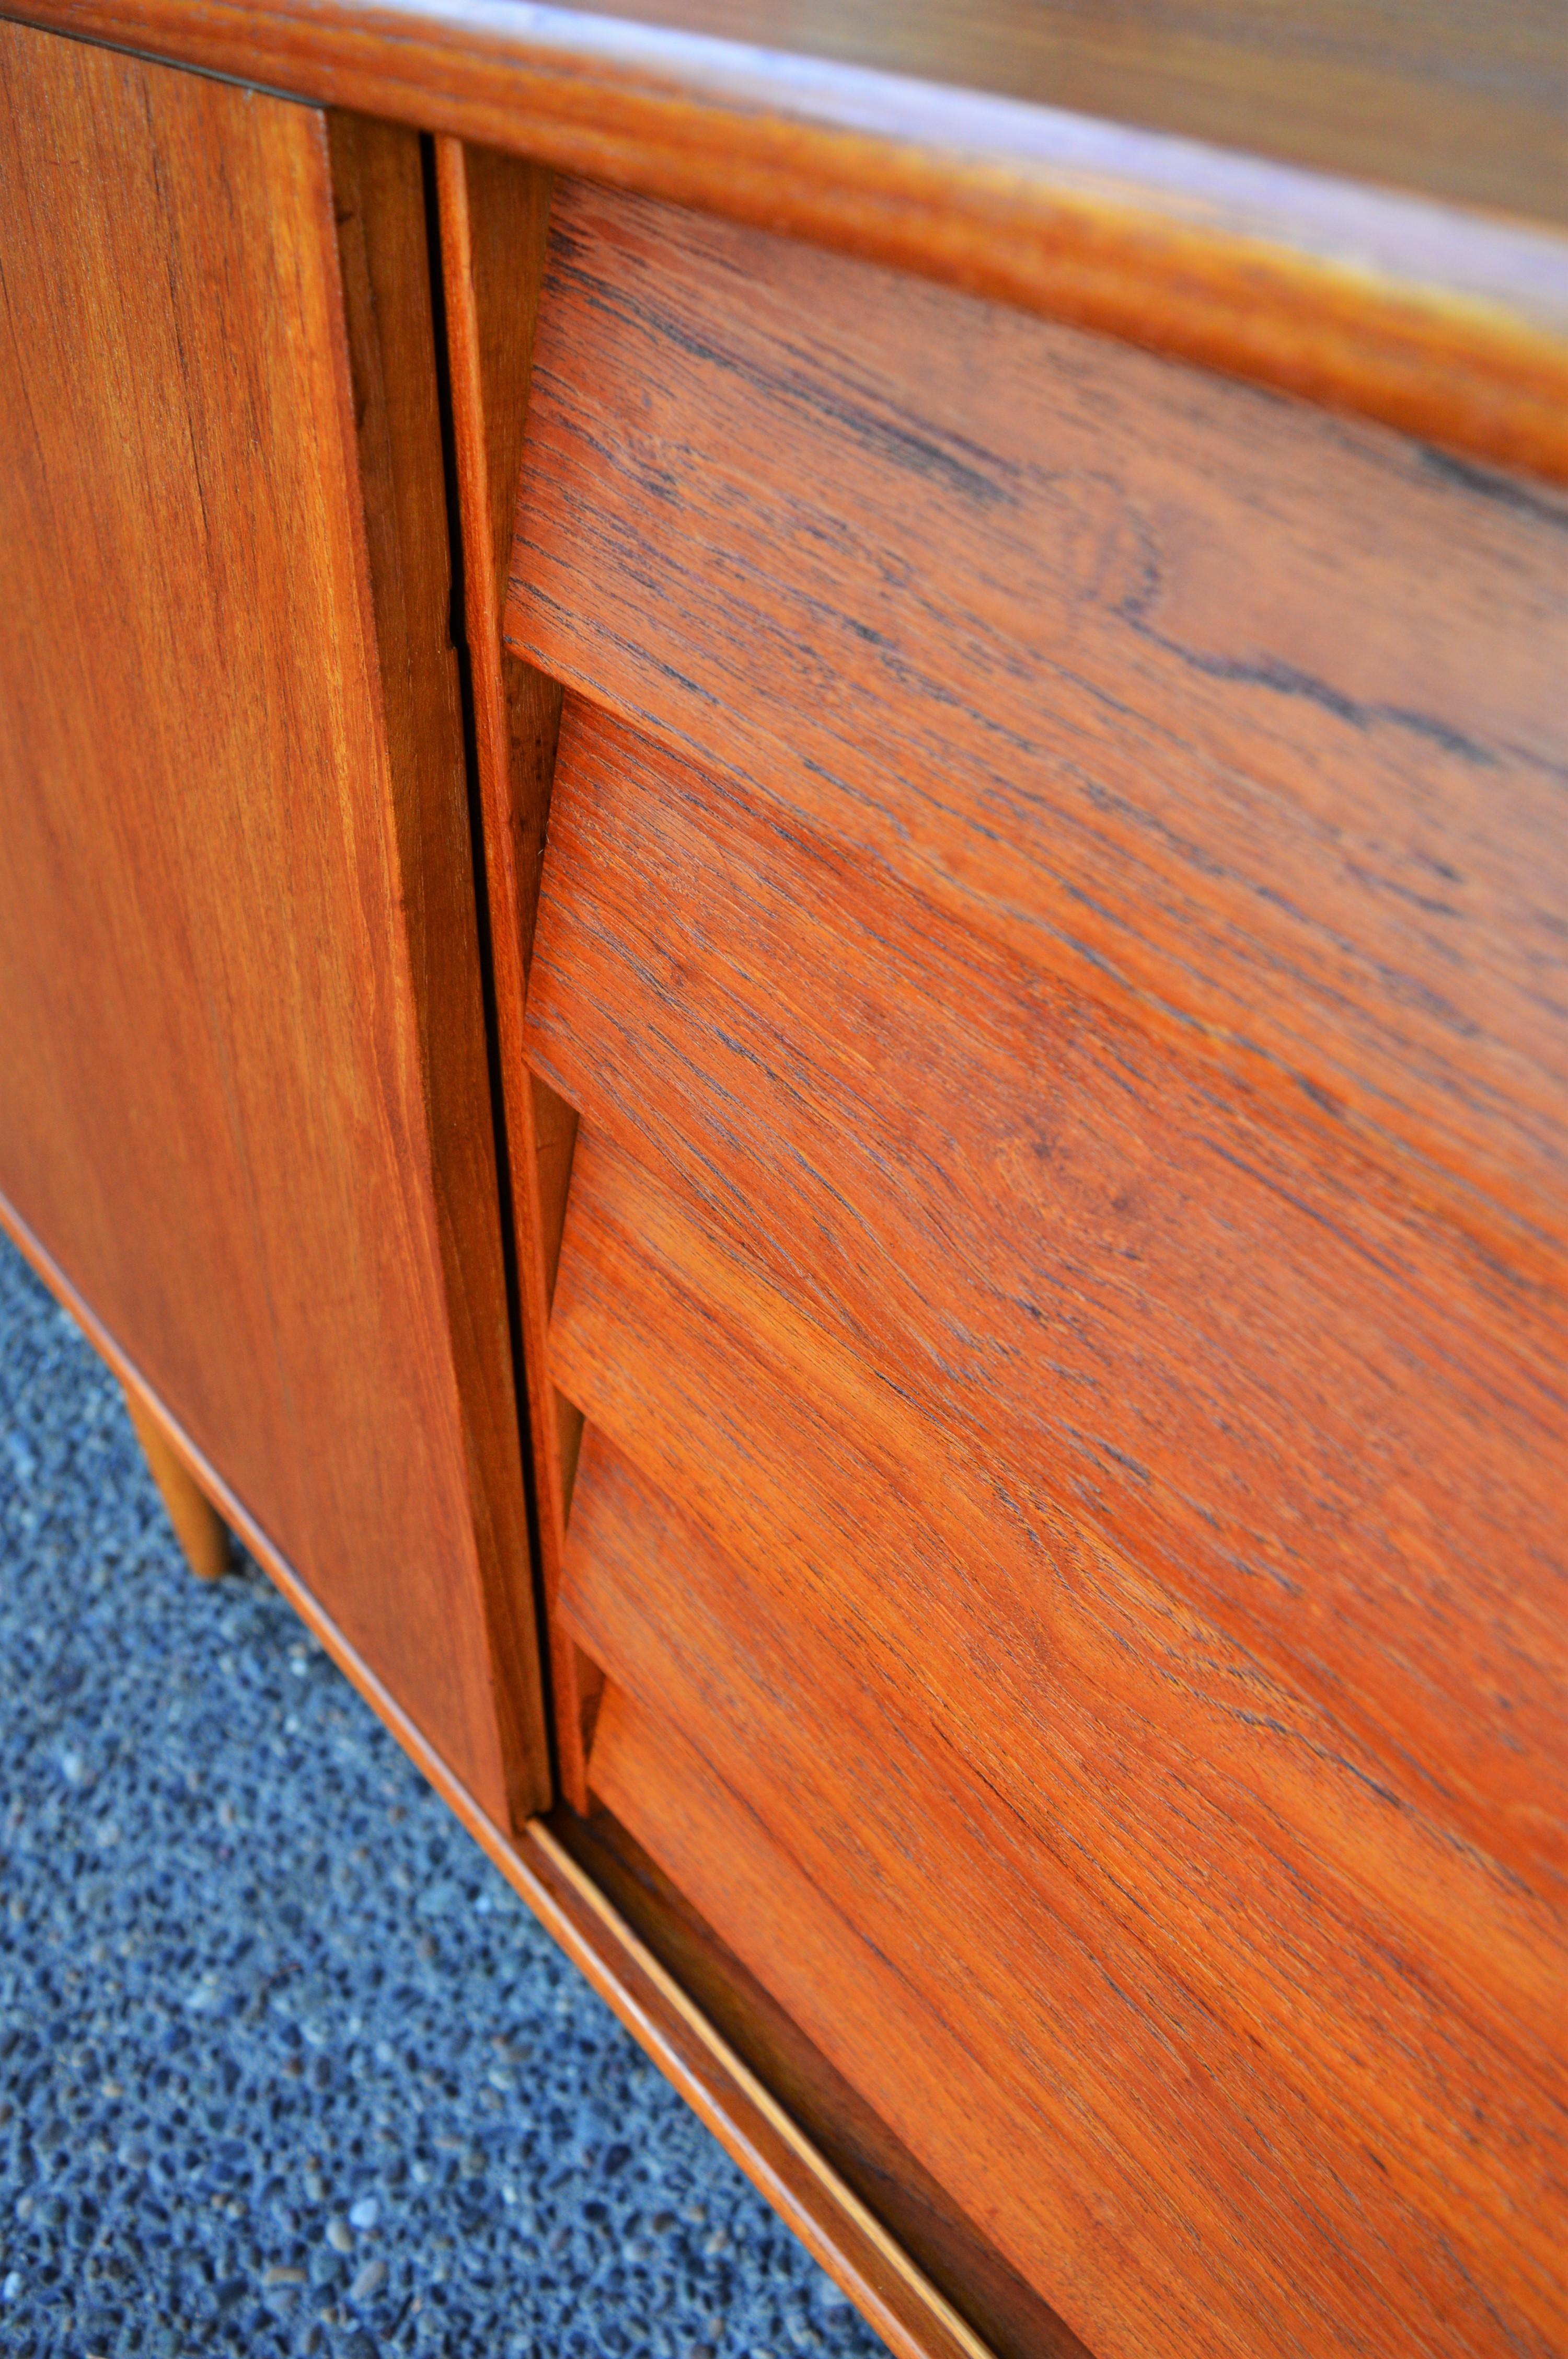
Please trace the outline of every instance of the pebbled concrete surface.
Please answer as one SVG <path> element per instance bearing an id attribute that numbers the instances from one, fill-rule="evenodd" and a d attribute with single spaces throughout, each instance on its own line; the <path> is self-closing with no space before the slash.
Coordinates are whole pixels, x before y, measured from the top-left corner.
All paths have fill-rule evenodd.
<path id="1" fill-rule="evenodd" d="M 881 2347 L 564 1960 L 254 1566 L 207 1589 L 184 1571 L 110 1375 L 5 1241 L 0 1239 L 0 2352 L 19 2359 L 196 2359 L 205 2354 L 448 2354 L 448 2359 L 791 2359 L 798 2352 L 871 2359 Z"/>

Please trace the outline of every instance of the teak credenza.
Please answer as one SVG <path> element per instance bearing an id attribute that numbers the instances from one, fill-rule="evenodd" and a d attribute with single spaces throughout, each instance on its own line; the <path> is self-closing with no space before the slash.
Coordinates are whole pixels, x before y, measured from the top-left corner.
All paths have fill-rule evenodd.
<path id="1" fill-rule="evenodd" d="M 1546 2359 L 1568 2350 L 1568 191 L 1563 26 L 1554 8 L 1023 5 L 770 17 L 747 0 L 625 19 L 478 0 L 34 0 L 0 28 L 0 1218 L 118 1372 L 194 1561 L 241 1532 L 518 1888 L 900 2354 Z"/>

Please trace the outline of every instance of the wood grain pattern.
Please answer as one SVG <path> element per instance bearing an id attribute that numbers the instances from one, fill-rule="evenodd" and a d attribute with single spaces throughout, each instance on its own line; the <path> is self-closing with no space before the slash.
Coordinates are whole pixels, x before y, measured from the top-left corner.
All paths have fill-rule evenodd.
<path id="1" fill-rule="evenodd" d="M 541 1820 L 533 1821 L 525 1836 L 535 1890 L 524 1891 L 544 1922 L 783 2219 L 849 2295 L 896 2359 L 992 2359 L 984 2344 L 891 2237 L 627 1925 Z"/>
<path id="2" fill-rule="evenodd" d="M 578 1180 L 554 1340 L 558 1377 L 661 1486 L 710 1524 L 725 1549 L 765 1572 L 780 1553 L 819 1564 L 842 1557 L 881 1585 L 873 1622 L 884 1630 L 886 1681 L 908 1679 L 912 1629 L 947 1668 L 916 1690 L 946 1711 L 960 1690 L 968 1697 L 965 1744 L 979 1745 L 1004 1790 L 1010 1762 L 1055 1740 L 1035 1730 L 1037 1664 L 1059 1656 L 1063 1679 L 1080 1659 L 1086 1694 L 1127 1692 L 1128 1730 L 1193 1712 L 1204 1723 L 1204 1752 L 1270 1792 L 1269 1813 L 1338 1859 L 1346 1880 L 1405 1923 L 1408 1940 L 1460 1967 L 1500 2037 L 1530 2036 L 1536 2069 L 1549 2078 L 1561 2040 L 1561 1916 L 1393 1789 L 1325 1715 L 1153 1581 L 1041 1508 L 1034 1470 L 980 1467 L 896 1405 L 900 1368 L 884 1370 L 880 1404 L 857 1368 L 728 1237 L 708 1237 L 699 1220 L 636 1165 L 592 1141 Z M 1190 1671 L 1144 1692 L 1132 1665 L 1142 1623 L 1171 1650 L 1193 1649 Z M 1209 1705 L 1209 1665 L 1220 1687 L 1272 1697 L 1271 1736 L 1249 1733 L 1246 1706 Z M 1009 1485 L 1022 1491 L 1034 1525 L 1033 1561 L 1019 1563 L 1003 1514 Z M 1111 1629 L 1127 1631 L 1128 1666 L 1102 1660 Z M 1166 1807 L 1152 1796 L 1145 1805 L 1152 1825 Z M 1222 1808 L 1215 1839 L 1230 1847 Z"/>
<path id="3" fill-rule="evenodd" d="M 408 1177 L 431 1190 L 486 1636 L 484 1676 L 497 1701 L 510 1824 L 518 1824 L 550 1794 L 519 1428 L 502 1246 L 495 1136 L 480 969 L 474 868 L 451 614 L 450 546 L 442 471 L 424 177 L 417 139 L 393 127 L 338 113 L 328 118 L 333 198 L 377 665 L 403 900 L 396 914 L 406 938 L 426 1127 L 423 1156 Z"/>
<path id="4" fill-rule="evenodd" d="M 946 1650 L 941 1599 L 902 1632 L 903 1659 L 889 1680 L 877 1618 L 888 1567 L 777 1539 L 768 1567 L 729 1554 L 646 1484 L 590 1427 L 573 1521 L 568 1611 L 614 1673 L 594 1741 L 593 1783 L 783 2003 L 1098 2353 L 1553 2350 L 1563 2328 L 1559 2083 L 1523 2078 L 1432 1958 L 1412 1951 L 1274 1822 L 1265 1843 L 1224 1845 L 1198 1795 L 1247 1777 L 1241 1727 L 1221 1768 L 1189 1720 L 1179 1758 L 1170 1703 L 1116 1730 L 1113 1696 L 1087 1678 L 1075 1710 L 1060 1628 L 1053 1663 L 1034 1652 L 1033 1719 L 1016 1717 L 1002 1774 L 963 1722 L 995 1658 L 965 1671 Z M 1102 1636 L 1099 1671 L 1126 1647 L 1146 1708 L 1181 1639 L 1147 1612 Z M 1271 1707 L 1256 1685 L 1238 1718 L 1266 1724 Z"/>
<path id="5" fill-rule="evenodd" d="M 846 1430 L 924 1470 L 942 1462 L 975 1505 L 971 1546 L 950 1526 L 960 1563 L 1033 1589 L 1053 1548 L 1095 1535 L 1165 1581 L 1358 1734 L 1390 1786 L 1561 1898 L 1568 1854 L 1568 1648 L 1562 1623 L 1564 1314 L 1560 1304 L 1424 1216 L 1374 1167 L 1277 1127 L 1149 1035 L 1084 1001 L 810 830 L 773 795 L 676 760 L 573 698 L 564 725 L 527 1028 L 532 1065 L 584 1113 L 590 1131 L 655 1171 L 716 1261 L 730 1247 L 752 1260 L 810 1384 L 818 1351 L 842 1366 Z"/>
<path id="6" fill-rule="evenodd" d="M 1346 1888 L 1404 1927 L 1403 1941 L 1461 1979 L 1499 2040 L 1525 2040 L 1525 2067 L 1548 2082 L 1561 2067 L 1562 1914 L 1400 1794 L 1325 1712 L 1154 1580 L 1049 1513 L 1035 1468 L 986 1464 L 900 1407 L 902 1368 L 888 1366 L 876 1386 L 741 1248 L 589 1131 L 578 1177 L 553 1342 L 557 1375 L 591 1419 L 733 1557 L 766 1579 L 795 1560 L 850 1585 L 855 1626 L 839 1634 L 861 1676 L 937 1717 L 933 1741 L 982 1763 L 1002 1793 L 1022 1763 L 1033 1790 L 1056 1791 L 1065 1773 L 1042 1712 L 1059 1687 L 1099 1721 L 1122 1726 L 1128 1760 L 1113 1756 L 1114 1794 L 1084 1800 L 1097 1813 L 1129 1779 L 1148 1833 L 1178 1804 L 1132 1768 L 1160 1727 L 1215 1768 L 1211 1835 L 1217 1855 L 1248 1861 L 1272 1888 L 1274 1849 L 1291 1828 L 1314 1857 L 1335 1862 Z M 1185 1924 L 1191 1898 L 1178 1886 L 1165 1911 L 1173 1929 Z M 1191 1829 L 1168 1836 L 1173 1860 L 1191 1850 Z M 1238 1937 L 1221 1909 L 1220 1959 Z M 1289 1879 L 1268 1914 L 1290 1919 Z M 1145 1873 L 1163 1891 L 1166 1872 L 1156 1861 Z M 1258 1822 L 1242 1797 L 1263 1796 Z"/>
<path id="7" fill-rule="evenodd" d="M 614 1815 L 598 1802 L 587 1815 L 559 1807 L 548 1817 L 551 1832 L 766 2088 L 1000 2359 L 1089 2359 L 1078 2339 L 980 2235 L 933 2178 L 727 1946 Z"/>
<path id="8" fill-rule="evenodd" d="M 0 33 L 0 207 L 6 220 L 0 536 L 11 573 L 0 673 L 0 1186 L 184 1430 L 500 1822 L 548 1794 L 532 1634 L 511 1608 L 528 1582 L 474 940 L 460 733 L 446 622 L 447 563 L 416 144 L 402 134 L 338 128 L 300 107 L 8 25 Z"/>
<path id="9" fill-rule="evenodd" d="M 530 1071 L 580 1115 L 549 1333 L 550 1378 L 584 1417 L 560 1596 L 563 1616 L 608 1676 L 589 1762 L 593 1788 L 1008 2262 L 1099 2353 L 1552 2352 L 1568 2331 L 1563 2132 L 1568 1668 L 1562 1628 L 1568 1083 L 1557 865 L 1568 511 L 1525 487 L 1173 367 L 609 191 L 558 182 L 535 359 L 506 636 L 567 683 L 524 1038 Z"/>
<path id="10" fill-rule="evenodd" d="M 501 1085 L 505 1113 L 544 1611 L 550 1657 L 557 1768 L 566 1796 L 579 1810 L 588 1807 L 583 1733 L 598 1686 L 594 1668 L 580 1661 L 554 1612 L 580 1421 L 554 1392 L 547 1363 L 547 1323 L 575 1140 L 576 1114 L 526 1071 L 521 1036 L 561 708 L 560 686 L 503 648 L 500 628 L 551 195 L 548 172 L 445 137 L 436 147 L 444 301 L 464 557 L 464 625 L 470 663 Z"/>
<path id="11" fill-rule="evenodd" d="M 1022 41 L 1003 35 L 1003 54 L 1046 40 L 1051 105 L 1025 105 L 684 30 L 559 7 L 434 8 L 421 0 L 7 0 L 26 18 L 474 141 L 850 251 L 1393 424 L 1474 455 L 1568 480 L 1568 249 L 1560 237 L 1259 159 L 1283 151 L 1309 162 L 1562 217 L 1561 48 L 1549 5 L 1482 13 L 1472 0 L 1433 10 L 1317 8 L 1147 13 L 1030 9 Z M 1064 98 L 1245 147 L 1238 155 L 1062 111 Z M 930 42 L 903 33 L 900 11 L 871 55 L 920 71 Z M 993 45 L 955 15 L 950 23 L 976 66 Z M 835 45 L 860 53 L 850 14 Z"/>
<path id="12" fill-rule="evenodd" d="M 1568 1225 L 1561 804 L 1568 642 L 1568 509 L 1501 479 L 1465 474 L 1419 449 L 989 308 L 579 183 L 559 186 L 552 275 L 538 347 L 506 634 L 515 649 L 684 750 L 767 787 L 804 821 L 1033 964 L 1215 1060 L 1246 1088 L 1376 1154 L 1403 1148 L 1411 1183 L 1560 1285 Z"/>
<path id="13" fill-rule="evenodd" d="M 492 1817 L 338 1625 L 194 1441 L 148 1390 L 144 1378 L 27 1223 L 0 1197 L 0 1224 L 78 1323 L 147 1419 L 157 1426 L 336 1663 L 479 1845 L 738 2164 L 903 2359 L 987 2359 L 945 2301 L 899 2252 L 783 2105 L 659 1960 L 542 1818 L 510 1832 Z"/>

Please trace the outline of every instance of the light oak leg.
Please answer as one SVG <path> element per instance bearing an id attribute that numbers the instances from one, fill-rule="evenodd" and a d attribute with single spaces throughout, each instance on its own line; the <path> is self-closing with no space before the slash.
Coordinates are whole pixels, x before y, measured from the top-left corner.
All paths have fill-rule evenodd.
<path id="1" fill-rule="evenodd" d="M 130 1418 L 190 1570 L 203 1579 L 216 1579 L 230 1563 L 230 1539 L 227 1527 L 155 1419 L 133 1390 L 126 1386 L 125 1397 Z"/>

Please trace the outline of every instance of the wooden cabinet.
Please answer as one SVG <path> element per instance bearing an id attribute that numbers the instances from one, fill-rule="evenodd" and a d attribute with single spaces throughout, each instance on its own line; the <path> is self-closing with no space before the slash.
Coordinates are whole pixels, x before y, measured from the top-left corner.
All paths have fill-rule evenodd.
<path id="1" fill-rule="evenodd" d="M 439 99 L 364 60 L 330 10 L 308 37 L 265 11 L 180 53 L 369 110 L 334 114 L 9 27 L 0 36 L 14 134 L 5 532 L 25 568 L 3 655 L 0 1178 L 11 1221 L 542 1914 L 901 2353 L 1549 2354 L 1564 2337 L 1565 1071 L 1568 262 L 1549 231 L 1248 160 L 827 70 L 804 98 L 784 60 L 722 190 L 703 146 L 752 70 L 676 36 L 615 66 L 590 31 L 450 34 Z M 572 39 L 591 125 L 549 61 Z M 678 65 L 690 145 L 657 113 Z"/>

